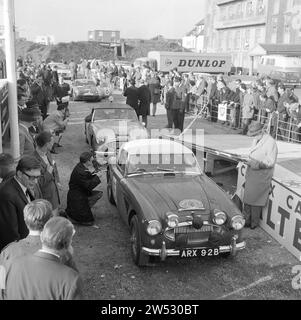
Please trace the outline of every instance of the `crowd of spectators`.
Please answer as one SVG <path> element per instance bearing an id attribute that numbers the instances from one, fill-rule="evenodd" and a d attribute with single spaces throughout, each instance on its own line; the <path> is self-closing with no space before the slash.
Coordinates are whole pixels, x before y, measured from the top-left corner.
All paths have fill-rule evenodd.
<path id="1" fill-rule="evenodd" d="M 247 84 L 238 79 L 231 82 L 222 75 L 210 75 L 187 73 L 182 75 L 175 68 L 167 74 L 154 71 L 149 66 L 137 67 L 133 66 L 123 74 L 124 91 L 125 93 L 129 83 L 139 88 L 142 84 L 146 84 L 150 91 L 152 108 L 148 112 L 155 116 L 158 102 L 160 102 L 166 106 L 168 127 L 183 130 L 183 121 L 186 114 L 201 114 L 210 121 L 219 122 L 235 130 L 239 130 L 243 135 L 247 135 L 251 123 L 255 121 L 264 124 L 274 138 L 281 140 L 301 143 L 301 108 L 298 97 L 294 94 L 294 88 L 287 87 L 281 83 L 277 83 L 272 79 L 268 77 L 261 78 Z M 227 105 L 227 116 L 225 120 L 219 120 L 219 105 Z"/>

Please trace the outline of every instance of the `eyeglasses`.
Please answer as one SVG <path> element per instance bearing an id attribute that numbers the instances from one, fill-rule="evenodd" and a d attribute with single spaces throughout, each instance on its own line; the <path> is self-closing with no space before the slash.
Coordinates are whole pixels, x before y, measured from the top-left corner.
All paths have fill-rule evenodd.
<path id="1" fill-rule="evenodd" d="M 23 174 L 27 176 L 29 180 L 34 181 L 40 178 L 42 176 L 38 175 L 40 176 L 33 176 L 29 175 L 26 173 L 22 171 Z"/>

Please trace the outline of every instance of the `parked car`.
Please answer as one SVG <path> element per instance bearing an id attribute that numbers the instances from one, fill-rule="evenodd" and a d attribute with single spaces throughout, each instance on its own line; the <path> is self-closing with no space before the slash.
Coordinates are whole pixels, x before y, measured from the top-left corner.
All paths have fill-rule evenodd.
<path id="1" fill-rule="evenodd" d="M 103 92 L 97 87 L 95 82 L 93 80 L 85 79 L 78 79 L 73 82 L 71 92 L 71 96 L 72 100 L 77 101 L 99 101 L 103 98 Z"/>
<path id="2" fill-rule="evenodd" d="M 110 157 L 107 174 L 107 193 L 109 201 L 116 206 L 122 218 L 129 228 L 131 235 L 131 249 L 134 263 L 139 266 L 147 265 L 150 257 L 158 257 L 163 261 L 168 257 L 179 257 L 185 259 L 195 257 L 215 257 L 223 254 L 235 256 L 237 252 L 245 248 L 246 244 L 242 236 L 245 220 L 242 214 L 225 192 L 203 173 L 192 151 L 178 142 L 166 140 L 151 139 L 128 142 L 122 146 L 117 157 Z"/>
<path id="3" fill-rule="evenodd" d="M 139 121 L 134 109 L 126 105 L 120 105 L 112 103 L 109 103 L 93 109 L 90 115 L 85 118 L 85 134 L 87 143 L 91 146 L 96 155 L 97 161 L 101 164 L 105 164 L 110 156 L 115 156 L 122 144 L 129 141 L 137 139 L 148 139 L 148 131 Z"/>
<path id="4" fill-rule="evenodd" d="M 71 69 L 70 71 L 69 66 L 63 63 L 60 63 L 52 62 L 47 65 L 51 65 L 50 66 L 52 70 L 54 66 L 57 66 L 58 69 L 57 70 L 59 76 L 62 76 L 63 79 L 67 81 L 71 81 Z"/>

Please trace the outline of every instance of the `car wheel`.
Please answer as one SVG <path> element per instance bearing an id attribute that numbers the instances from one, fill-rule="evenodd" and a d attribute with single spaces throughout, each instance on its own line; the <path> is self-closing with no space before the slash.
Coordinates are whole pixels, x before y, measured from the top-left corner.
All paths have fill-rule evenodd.
<path id="1" fill-rule="evenodd" d="M 112 185 L 112 181 L 111 181 L 109 173 L 108 172 L 107 181 L 107 196 L 109 201 L 112 205 L 116 206 L 116 204 L 113 194 Z"/>
<path id="2" fill-rule="evenodd" d="M 130 227 L 131 233 L 131 243 L 132 257 L 135 264 L 140 267 L 145 266 L 148 264 L 149 260 L 149 256 L 146 255 L 142 253 L 141 237 L 140 233 L 138 220 L 137 216 L 134 216 L 131 221 Z"/>

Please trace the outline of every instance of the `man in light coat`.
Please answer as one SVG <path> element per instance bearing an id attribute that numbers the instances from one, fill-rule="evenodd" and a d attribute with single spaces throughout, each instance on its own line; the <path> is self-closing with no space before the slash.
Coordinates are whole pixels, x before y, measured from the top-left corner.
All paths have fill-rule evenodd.
<path id="1" fill-rule="evenodd" d="M 262 124 L 256 122 L 251 125 L 249 130 L 248 135 L 255 138 L 254 142 L 247 161 L 248 167 L 246 175 L 245 187 L 243 200 L 244 206 L 244 213 L 246 220 L 246 226 L 255 229 L 259 224 L 261 214 L 268 201 L 271 181 L 274 173 L 274 168 L 277 160 L 278 150 L 275 139 L 268 134 L 263 128 Z"/>

